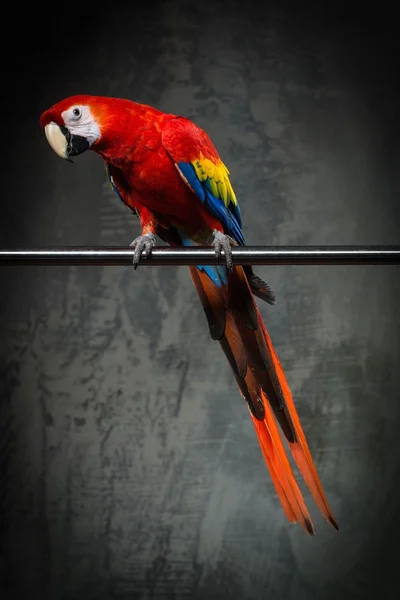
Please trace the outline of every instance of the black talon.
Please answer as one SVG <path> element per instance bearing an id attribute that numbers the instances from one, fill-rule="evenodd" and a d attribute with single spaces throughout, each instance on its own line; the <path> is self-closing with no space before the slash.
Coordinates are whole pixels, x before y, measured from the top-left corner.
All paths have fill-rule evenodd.
<path id="1" fill-rule="evenodd" d="M 156 237 L 150 233 L 139 236 L 133 240 L 130 246 L 134 248 L 133 261 L 133 265 L 135 270 L 137 269 L 142 253 L 147 258 L 151 253 L 152 248 L 156 245 Z"/>

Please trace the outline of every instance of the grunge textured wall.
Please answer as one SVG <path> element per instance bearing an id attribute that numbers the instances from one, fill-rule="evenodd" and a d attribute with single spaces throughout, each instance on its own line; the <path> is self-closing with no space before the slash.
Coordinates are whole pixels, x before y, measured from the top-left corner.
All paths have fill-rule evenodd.
<path id="1" fill-rule="evenodd" d="M 0 424 L 1 582 L 4 600 L 34 596 L 54 600 L 169 599 L 252 600 L 263 598 L 306 600 L 389 597 L 397 587 L 391 545 L 400 533 L 398 520 L 400 451 L 399 274 L 398 267 L 292 267 L 257 268 L 278 295 L 276 307 L 260 306 L 286 371 L 322 480 L 341 529 L 339 534 L 324 523 L 305 492 L 318 532 L 313 540 L 286 522 L 264 464 L 251 422 L 219 346 L 209 339 L 205 317 L 186 268 L 52 267 L 0 268 Z M 209 132 L 229 168 L 242 208 L 246 240 L 252 244 L 399 244 L 398 73 L 391 57 L 398 49 L 381 22 L 372 30 L 367 22 L 344 21 L 328 7 L 294 9 L 282 3 L 261 4 L 221 0 L 199 3 L 179 1 L 103 7 L 68 3 L 58 16 L 46 10 L 30 14 L 31 29 L 4 50 L 4 77 L 9 89 L 3 99 L 2 140 L 3 188 L 0 209 L 0 246 L 127 245 L 138 233 L 138 223 L 110 191 L 101 160 L 88 152 L 70 165 L 53 154 L 38 124 L 39 114 L 59 99 L 79 92 L 127 97 L 190 117 Z"/>

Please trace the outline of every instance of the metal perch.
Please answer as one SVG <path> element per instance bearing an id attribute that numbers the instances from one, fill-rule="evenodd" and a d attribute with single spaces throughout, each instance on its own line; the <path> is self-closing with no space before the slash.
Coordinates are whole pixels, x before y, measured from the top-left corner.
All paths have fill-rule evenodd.
<path id="1" fill-rule="evenodd" d="M 396 265 L 400 264 L 400 246 L 271 246 L 248 246 L 232 248 L 233 264 L 250 265 Z M 34 266 L 55 265 L 85 265 L 128 266 L 132 265 L 133 249 L 128 247 L 66 247 L 58 248 L 0 249 L 0 266 L 30 265 Z M 184 248 L 156 247 L 148 258 L 142 257 L 139 265 L 154 266 L 206 265 L 224 264 L 224 255 L 218 260 L 213 249 L 208 247 Z"/>

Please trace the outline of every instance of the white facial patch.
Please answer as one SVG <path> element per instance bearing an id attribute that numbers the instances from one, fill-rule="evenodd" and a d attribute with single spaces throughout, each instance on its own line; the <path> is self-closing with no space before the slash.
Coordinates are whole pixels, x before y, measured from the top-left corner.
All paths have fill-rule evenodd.
<path id="1" fill-rule="evenodd" d="M 66 126 L 72 135 L 80 136 L 86 139 L 89 143 L 91 145 L 100 138 L 100 129 L 89 107 L 85 105 L 75 105 L 62 113 L 61 116 Z"/>

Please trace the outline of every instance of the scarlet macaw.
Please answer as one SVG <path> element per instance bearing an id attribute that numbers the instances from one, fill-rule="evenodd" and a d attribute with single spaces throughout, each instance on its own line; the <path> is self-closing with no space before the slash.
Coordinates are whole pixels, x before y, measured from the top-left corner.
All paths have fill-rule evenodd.
<path id="1" fill-rule="evenodd" d="M 242 396 L 247 403 L 261 448 L 282 506 L 290 522 L 299 522 L 307 533 L 314 534 L 313 524 L 289 462 L 277 424 L 282 430 L 296 463 L 325 519 L 338 530 L 336 521 L 329 506 L 320 481 L 283 371 L 254 299 L 254 294 L 272 305 L 275 297 L 268 285 L 255 275 L 251 267 L 232 266 L 231 245 L 245 245 L 240 208 L 229 178 L 229 173 L 208 135 L 187 118 L 161 112 L 152 107 L 123 99 L 83 95 L 77 95 L 57 103 L 41 115 L 40 121 L 50 145 L 59 156 L 68 160 L 90 149 L 96 152 L 104 159 L 111 183 L 121 200 L 139 216 L 143 233 L 133 241 L 135 269 L 143 252 L 147 256 L 156 243 L 156 235 L 173 246 L 211 245 L 219 257 L 224 250 L 226 265 L 190 267 L 191 276 L 204 308 L 212 338 L 219 341 L 232 369 Z"/>

